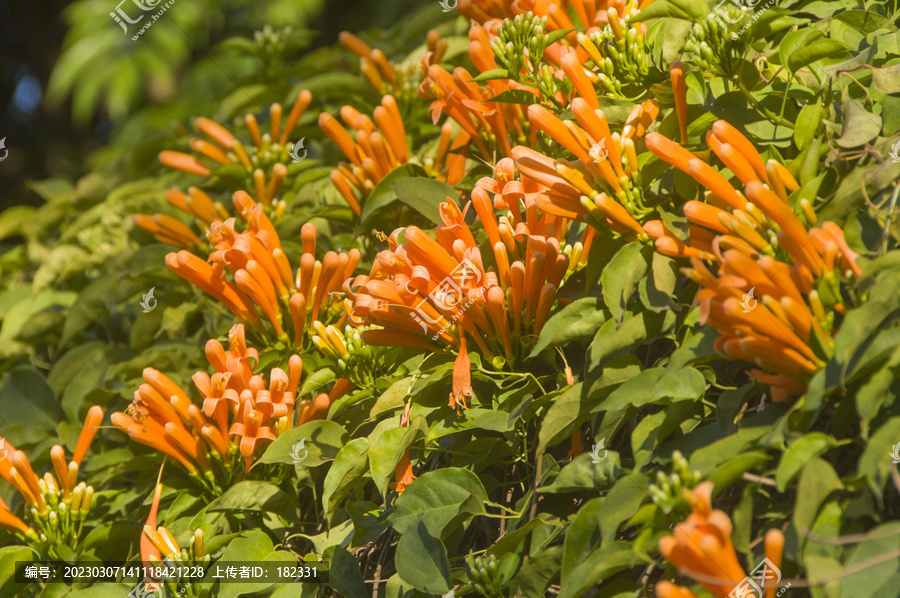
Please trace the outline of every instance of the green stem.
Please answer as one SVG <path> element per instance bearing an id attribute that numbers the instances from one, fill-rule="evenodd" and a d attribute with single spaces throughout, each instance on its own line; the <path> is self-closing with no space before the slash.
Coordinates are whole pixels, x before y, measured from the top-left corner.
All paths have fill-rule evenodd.
<path id="1" fill-rule="evenodd" d="M 764 107 L 752 96 L 740 77 L 735 77 L 734 81 L 740 91 L 759 115 L 774 123 L 794 129 L 794 124 L 773 113 Z"/>

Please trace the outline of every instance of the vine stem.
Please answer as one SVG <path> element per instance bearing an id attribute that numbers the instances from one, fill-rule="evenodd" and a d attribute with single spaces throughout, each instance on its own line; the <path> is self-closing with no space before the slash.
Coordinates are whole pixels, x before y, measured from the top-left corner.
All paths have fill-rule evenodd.
<path id="1" fill-rule="evenodd" d="M 773 113 L 761 105 L 755 97 L 754 98 L 740 78 L 734 80 L 739 90 L 758 114 L 776 124 L 784 126 L 794 130 L 794 124 Z"/>

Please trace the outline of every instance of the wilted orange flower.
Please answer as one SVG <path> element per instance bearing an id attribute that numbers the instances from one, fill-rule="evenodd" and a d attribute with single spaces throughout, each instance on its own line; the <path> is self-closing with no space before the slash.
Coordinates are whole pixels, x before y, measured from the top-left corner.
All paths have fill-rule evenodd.
<path id="1" fill-rule="evenodd" d="M 696 487 L 690 495 L 692 512 L 683 523 L 676 525 L 673 536 L 663 537 L 659 542 L 660 553 L 685 574 L 693 578 L 718 598 L 726 598 L 746 576 L 743 568 L 739 563 L 731 540 L 732 526 L 730 519 L 723 511 L 711 509 L 711 497 L 713 486 L 712 482 L 703 482 Z M 780 567 L 784 541 L 784 536 L 778 529 L 768 531 L 765 537 L 766 558 L 776 567 Z M 656 593 L 659 598 L 696 598 L 693 593 L 668 582 L 657 584 Z M 773 581 L 767 578 L 761 585 L 765 590 L 767 598 L 773 597 L 776 589 Z"/>
<path id="2" fill-rule="evenodd" d="M 290 135 L 312 100 L 311 92 L 304 90 L 299 93 L 286 121 L 282 123 L 283 109 L 280 103 L 270 105 L 270 131 L 262 134 L 254 114 L 250 113 L 243 116 L 250 144 L 246 146 L 230 131 L 218 123 L 206 117 L 196 118 L 195 125 L 208 139 L 192 138 L 189 143 L 193 155 L 177 151 L 165 150 L 159 154 L 160 162 L 169 167 L 204 177 L 212 177 L 212 169 L 209 164 L 215 166 L 239 164 L 246 170 L 249 188 L 255 188 L 257 199 L 267 208 L 277 196 L 287 173 L 286 163 L 291 159 L 292 144 L 288 143 Z"/>
<path id="3" fill-rule="evenodd" d="M 269 334 L 257 312 L 257 306 L 270 323 L 277 339 L 288 340 L 286 328 L 292 332 L 294 347 L 302 346 L 307 325 L 318 320 L 341 325 L 344 319 L 340 303 L 334 300 L 334 294 L 339 292 L 344 281 L 352 275 L 360 258 L 359 250 L 353 249 L 346 253 L 328 251 L 320 262 L 315 258 L 316 228 L 312 223 L 305 224 L 301 230 L 303 253 L 296 273 L 282 248 L 279 236 L 263 209 L 246 193 L 240 190 L 233 198 L 236 209 L 248 227 L 242 231 L 236 230 L 236 218 L 231 218 L 223 222 L 214 221 L 207 232 L 208 241 L 213 248 L 208 263 L 186 251 L 167 254 L 166 265 L 174 272 L 218 299 L 243 322 Z"/>
<path id="4" fill-rule="evenodd" d="M 715 325 L 723 336 L 716 343 L 717 350 L 728 357 L 756 363 L 761 368 L 747 372 L 757 380 L 772 386 L 772 397 L 780 402 L 805 391 L 807 381 L 829 360 L 837 314 L 846 312 L 840 281 L 860 276 L 856 253 L 849 248 L 839 227 L 830 221 L 814 228 L 817 218 L 808 199 L 799 200 L 800 215 L 794 213 L 787 195 L 800 187 L 784 166 L 772 159 L 765 163 L 750 141 L 726 121 L 717 121 L 706 138 L 714 153 L 743 186 L 743 191 L 736 189 L 725 176 L 677 144 L 653 132 L 647 136 L 647 147 L 657 156 L 696 178 L 707 189 L 706 202 L 688 201 L 683 208 L 690 224 L 689 245 L 667 230 L 659 220 L 644 225 L 660 252 L 673 257 L 691 257 L 692 267 L 684 271 L 704 289 L 697 295 L 701 308 L 701 321 Z M 718 262 L 718 274 L 713 274 L 701 260 Z M 824 303 L 818 289 L 827 288 L 832 301 Z"/>
<path id="5" fill-rule="evenodd" d="M 410 452 L 408 448 L 395 468 L 395 481 L 389 484 L 389 488 L 397 491 L 398 496 L 402 494 L 405 490 L 416 478 L 413 472 L 410 457 Z M 408 427 L 409 417 L 409 413 L 411 406 L 411 402 L 408 402 L 401 417 L 400 428 Z"/>

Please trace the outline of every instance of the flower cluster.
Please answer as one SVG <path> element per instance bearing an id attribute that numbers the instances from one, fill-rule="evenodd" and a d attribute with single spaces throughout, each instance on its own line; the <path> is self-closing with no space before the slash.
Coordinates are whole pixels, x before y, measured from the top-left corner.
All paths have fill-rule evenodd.
<path id="1" fill-rule="evenodd" d="M 44 546 L 46 552 L 55 558 L 60 559 L 59 547 L 77 548 L 85 522 L 91 509 L 94 493 L 93 487 L 77 480 L 80 467 L 104 417 L 103 408 L 94 405 L 88 411 L 71 461 L 66 463 L 64 448 L 60 445 L 53 446 L 50 453 L 53 472 L 48 471 L 41 477 L 35 473 L 27 456 L 4 439 L 0 437 L 0 446 L 4 447 L 0 464 L 0 476 L 13 485 L 25 501 L 25 520 L 19 518 L 0 498 L 0 526 L 20 536 L 35 546 Z"/>
<path id="2" fill-rule="evenodd" d="M 257 308 L 263 313 L 279 341 L 288 342 L 287 324 L 292 333 L 292 345 L 299 348 L 303 343 L 308 322 L 342 320 L 340 302 L 334 299 L 344 281 L 352 275 L 359 260 L 359 251 L 355 249 L 345 252 L 328 251 L 321 261 L 315 258 L 316 228 L 312 223 L 305 224 L 301 231 L 303 253 L 296 273 L 282 248 L 280 238 L 263 210 L 247 193 L 240 191 L 234 195 L 234 205 L 248 227 L 242 231 L 236 231 L 236 218 L 211 224 L 206 236 L 213 249 L 207 262 L 187 251 L 167 254 L 166 262 L 169 269 L 219 300 L 240 320 L 268 335 L 268 330 L 262 323 Z"/>
<path id="3" fill-rule="evenodd" d="M 144 383 L 135 392 L 133 401 L 124 413 L 118 411 L 112 415 L 112 423 L 132 439 L 157 450 L 177 460 L 189 473 L 207 487 L 223 486 L 234 477 L 237 459 L 243 458 L 245 474 L 249 470 L 260 447 L 293 427 L 295 409 L 306 411 L 310 403 L 296 403 L 296 395 L 302 372 L 302 361 L 296 354 L 289 359 L 287 372 L 278 367 L 270 369 L 268 384 L 262 374 L 254 372 L 259 360 L 258 351 L 246 345 L 244 327 L 237 323 L 229 333 L 230 350 L 225 350 L 219 341 L 212 339 L 206 344 L 206 356 L 215 373 L 197 372 L 193 377 L 194 384 L 202 399 L 202 406 L 195 405 L 184 390 L 163 374 L 152 368 L 146 368 L 143 373 Z"/>
<path id="4" fill-rule="evenodd" d="M 194 124 L 208 139 L 192 138 L 189 143 L 192 154 L 169 150 L 159 153 L 159 161 L 166 166 L 206 178 L 215 176 L 212 169 L 201 157 L 211 162 L 214 166 L 239 165 L 246 174 L 248 187 L 255 189 L 258 200 L 268 208 L 277 196 L 288 170 L 285 165 L 289 160 L 293 145 L 288 143 L 290 135 L 312 100 L 311 92 L 304 90 L 299 93 L 286 121 L 282 123 L 283 109 L 280 103 L 273 103 L 269 109 L 270 131 L 262 134 L 255 114 L 249 113 L 243 116 L 250 143 L 248 147 L 230 131 L 220 124 L 206 117 L 199 117 Z M 286 205 L 274 206 L 283 211 Z"/>
<path id="5" fill-rule="evenodd" d="M 588 35 L 581 33 L 577 35 L 578 44 L 588 55 L 593 63 L 589 72 L 593 74 L 601 91 L 611 96 L 624 98 L 632 91 L 636 91 L 638 96 L 646 89 L 650 70 L 650 55 L 645 41 L 646 23 L 631 24 L 630 20 L 640 12 L 634 3 L 629 3 L 624 15 L 614 8 L 607 9 L 607 23 L 605 27 Z"/>
<path id="6" fill-rule="evenodd" d="M 541 208 L 567 218 L 585 219 L 598 228 L 610 228 L 617 233 L 636 234 L 643 238 L 644 233 L 636 219 L 645 217 L 651 210 L 645 206 L 634 140 L 643 135 L 659 113 L 659 108 L 655 101 L 649 100 L 635 107 L 627 118 L 621 134 L 611 133 L 604 112 L 598 107 L 592 107 L 588 100 L 578 97 L 571 101 L 572 111 L 579 124 L 559 118 L 548 110 L 538 105 L 528 106 L 528 116 L 533 125 L 575 156 L 577 161 L 553 160 L 525 146 L 514 147 L 513 156 L 523 176 L 543 184 L 547 189 L 534 196 Z"/>
<path id="7" fill-rule="evenodd" d="M 415 102 L 416 89 L 423 77 L 423 71 L 420 63 L 412 61 L 397 63 L 390 61 L 382 50 L 370 46 L 354 34 L 344 31 L 339 34 L 339 42 L 346 48 L 358 56 L 360 71 L 369 83 L 380 95 L 390 94 L 399 99 L 402 106 L 411 108 L 410 104 Z M 435 62 L 439 62 L 447 50 L 448 44 L 447 39 L 441 39 L 437 30 L 431 29 L 426 36 L 427 51 L 431 53 Z"/>
<path id="8" fill-rule="evenodd" d="M 815 228 L 817 219 L 809 200 L 801 196 L 794 201 L 799 213 L 795 213 L 789 195 L 800 187 L 784 166 L 774 160 L 764 161 L 748 139 L 726 121 L 716 121 L 706 140 L 723 165 L 743 184 L 743 191 L 733 186 L 725 176 L 684 148 L 654 132 L 647 136 L 647 147 L 658 157 L 684 171 L 707 189 L 706 202 L 687 201 L 683 211 L 689 222 L 689 239 L 681 239 L 657 220 L 644 225 L 660 252 L 675 257 L 689 257 L 692 265 L 684 271 L 703 288 L 697 296 L 701 306 L 701 321 L 714 325 L 722 335 L 716 345 L 718 351 L 728 357 L 756 363 L 760 368 L 749 372 L 755 379 L 772 386 L 772 398 L 781 401 L 805 391 L 807 380 L 830 359 L 837 317 L 846 312 L 848 302 L 853 302 L 849 286 L 862 274 L 839 226 L 828 221 Z M 746 302 L 755 291 L 761 305 L 753 307 Z M 718 272 L 714 274 L 703 261 L 717 262 Z"/>
<path id="9" fill-rule="evenodd" d="M 196 529 L 191 536 L 187 548 L 181 548 L 169 530 L 162 526 L 157 526 L 157 517 L 164 485 L 157 481 L 150 510 L 140 538 L 141 563 L 146 567 L 151 567 L 144 579 L 144 586 L 148 592 L 155 592 L 165 584 L 173 594 L 183 595 L 185 590 L 194 584 L 189 577 L 181 580 L 176 577 L 161 578 L 152 576 L 152 571 L 163 563 L 167 566 L 189 566 L 193 564 L 208 564 L 212 558 L 204 550 L 204 534 L 202 529 Z M 180 585 L 181 593 L 175 590 Z"/>
<path id="10" fill-rule="evenodd" d="M 344 106 L 340 111 L 341 120 L 356 132 L 353 138 L 336 119 L 326 112 L 319 115 L 319 125 L 351 162 L 341 162 L 330 174 L 331 182 L 358 217 L 361 213 L 361 205 L 378 183 L 388 174 L 397 167 L 410 162 L 418 162 L 418 158 L 410 155 L 406 134 L 398 104 L 393 95 L 385 95 L 371 118 L 360 113 L 352 106 Z M 465 156 L 455 150 L 468 145 L 468 136 L 460 133 L 451 144 L 452 127 L 443 127 L 436 157 L 424 161 L 423 165 L 430 176 L 454 185 L 460 181 L 464 172 Z"/>
<path id="11" fill-rule="evenodd" d="M 692 512 L 685 521 L 675 526 L 674 536 L 665 536 L 659 542 L 660 553 L 682 572 L 692 578 L 718 598 L 727 598 L 746 576 L 739 562 L 731 540 L 732 524 L 726 513 L 712 509 L 711 500 L 713 486 L 712 482 L 703 482 L 697 486 L 689 496 Z M 766 558 L 776 568 L 781 566 L 785 535 L 779 530 L 773 529 L 767 532 L 764 539 Z M 657 598 L 698 598 L 691 591 L 667 581 L 660 581 L 656 587 Z M 762 582 L 766 598 L 773 598 L 776 588 L 774 582 L 767 578 Z"/>

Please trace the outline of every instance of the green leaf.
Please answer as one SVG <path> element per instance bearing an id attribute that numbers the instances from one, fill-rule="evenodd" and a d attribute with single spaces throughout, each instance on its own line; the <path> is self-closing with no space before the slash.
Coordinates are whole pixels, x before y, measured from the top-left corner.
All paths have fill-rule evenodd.
<path id="1" fill-rule="evenodd" d="M 604 544 L 611 541 L 615 536 L 621 524 L 630 518 L 637 512 L 644 500 L 650 498 L 647 491 L 649 484 L 649 477 L 636 473 L 632 473 L 619 479 L 607 495 L 599 511 L 600 528 L 602 532 L 602 540 Z"/>
<path id="2" fill-rule="evenodd" d="M 841 105 L 845 111 L 843 127 L 841 137 L 836 140 L 837 144 L 845 148 L 861 146 L 873 140 L 880 134 L 882 127 L 882 120 L 880 116 L 867 111 L 859 101 L 845 95 Z"/>
<path id="3" fill-rule="evenodd" d="M 872 84 L 874 88 L 885 94 L 893 94 L 900 93 L 900 63 L 889 66 L 881 67 L 874 67 L 869 65 L 865 65 L 872 72 Z"/>
<path id="4" fill-rule="evenodd" d="M 448 201 L 456 203 L 459 193 L 451 186 L 443 182 L 430 178 L 412 177 L 398 179 L 392 186 L 392 188 L 399 200 L 416 210 L 435 224 L 442 224 L 439 209 L 440 204 Z"/>
<path id="5" fill-rule="evenodd" d="M 900 522 L 890 521 L 867 531 L 873 538 L 861 540 L 845 564 L 845 569 L 854 571 L 841 578 L 840 598 L 872 598 L 886 596 L 896 593 L 897 585 L 883 586 L 885 580 L 896 582 L 898 569 L 900 569 L 900 556 L 896 556 L 900 548 Z M 860 571 L 859 566 L 870 561 L 881 561 L 864 566 Z M 892 558 L 882 558 L 894 554 Z"/>
<path id="6" fill-rule="evenodd" d="M 322 502 L 326 519 L 331 520 L 338 506 L 352 489 L 366 482 L 364 476 L 368 469 L 367 452 L 369 445 L 367 438 L 356 438 L 341 448 L 337 455 L 326 476 L 323 487 Z"/>
<path id="7" fill-rule="evenodd" d="M 308 422 L 298 427 L 287 431 L 270 444 L 256 463 L 284 463 L 291 464 L 295 463 L 294 453 L 303 460 L 297 462 L 305 467 L 315 467 L 329 461 L 334 460 L 340 450 L 347 442 L 349 434 L 342 426 L 330 420 L 318 420 Z M 298 446 L 302 440 L 303 446 Z"/>
<path id="8" fill-rule="evenodd" d="M 614 411 L 626 408 L 630 405 L 641 406 L 649 403 L 658 404 L 665 404 L 685 400 L 695 400 L 704 393 L 706 382 L 703 376 L 697 369 L 687 367 L 677 370 L 673 373 L 664 368 L 654 368 L 643 371 L 612 392 L 602 405 L 603 409 L 607 411 Z"/>
<path id="9" fill-rule="evenodd" d="M 626 309 L 628 301 L 636 289 L 639 282 L 647 271 L 648 263 L 647 257 L 641 252 L 645 245 L 639 241 L 635 241 L 625 246 L 618 252 L 604 269 L 601 277 L 603 298 L 607 307 L 616 320 L 620 320 Z"/>
<path id="10" fill-rule="evenodd" d="M 379 396 L 369 414 L 370 418 L 375 418 L 382 413 L 402 407 L 408 394 L 413 377 L 406 377 L 395 382 Z"/>
<path id="11" fill-rule="evenodd" d="M 34 560 L 34 555 L 29 547 L 22 546 L 5 546 L 0 549 L 0 590 L 4 590 L 4 596 L 8 591 L 10 596 L 17 595 L 18 590 L 24 590 L 27 584 L 18 584 L 14 579 L 17 562 L 27 563 Z"/>
<path id="12" fill-rule="evenodd" d="M 652 276 L 646 276 L 641 279 L 639 286 L 639 295 L 643 304 L 652 311 L 658 313 L 665 311 L 676 311 L 680 308 L 672 300 L 672 296 L 676 282 L 674 267 L 674 260 L 655 251 L 652 255 Z"/>
<path id="13" fill-rule="evenodd" d="M 495 68 L 482 72 L 471 81 L 481 83 L 497 79 L 509 79 L 509 75 L 507 69 Z"/>
<path id="14" fill-rule="evenodd" d="M 858 470 L 859 474 L 865 477 L 872 491 L 875 496 L 882 496 L 885 485 L 890 478 L 893 458 L 894 446 L 900 443 L 900 417 L 893 417 L 882 425 L 870 438 L 862 455 L 859 460 Z M 898 446 L 896 452 L 900 452 L 900 446 Z"/>
<path id="15" fill-rule="evenodd" d="M 795 72 L 814 62 L 827 58 L 835 58 L 848 52 L 849 48 L 845 43 L 830 39 L 819 39 L 803 46 L 791 54 L 788 60 L 788 65 L 791 71 Z"/>
<path id="16" fill-rule="evenodd" d="M 283 550 L 275 550 L 271 539 L 263 532 L 259 530 L 245 531 L 242 536 L 234 539 L 225 548 L 219 560 L 223 562 L 267 562 L 287 564 L 296 564 L 296 559 L 291 551 Z M 234 598 L 240 595 L 261 593 L 272 589 L 276 584 L 261 584 L 250 581 L 248 582 L 234 582 L 221 584 L 218 598 Z M 207 570 L 205 582 L 214 582 L 215 565 Z"/>
<path id="17" fill-rule="evenodd" d="M 814 138 L 822 120 L 822 111 L 820 105 L 814 101 L 805 105 L 801 110 L 797 118 L 793 134 L 795 144 L 799 150 L 803 150 Z"/>
<path id="18" fill-rule="evenodd" d="M 334 371 L 326 368 L 321 368 L 310 375 L 302 384 L 298 394 L 301 397 L 309 395 L 323 386 L 334 380 L 336 378 Z"/>
<path id="19" fill-rule="evenodd" d="M 562 468 L 557 476 L 550 485 L 538 488 L 537 492 L 549 494 L 588 490 L 599 490 L 604 489 L 612 485 L 619 471 L 620 461 L 618 453 L 610 450 L 602 461 L 595 462 L 592 453 L 582 453 Z"/>
<path id="20" fill-rule="evenodd" d="M 822 459 L 814 458 L 804 466 L 799 478 L 793 521 L 795 529 L 799 537 L 806 538 L 808 533 L 812 531 L 811 526 L 822 504 L 831 492 L 844 487 L 831 465 Z"/>
<path id="21" fill-rule="evenodd" d="M 743 474 L 756 468 L 760 468 L 769 460 L 769 456 L 765 453 L 761 451 L 744 452 L 731 458 L 720 464 L 707 476 L 707 480 L 713 483 L 715 488 L 726 488 L 732 486 Z"/>
<path id="22" fill-rule="evenodd" d="M 41 374 L 31 366 L 19 366 L 6 373 L 3 377 L 2 389 L 0 389 L 0 411 L 3 415 L 0 421 L 0 434 L 20 449 L 43 441 L 48 447 L 56 441 L 48 434 L 64 416 L 57 403 L 55 395 Z"/>
<path id="23" fill-rule="evenodd" d="M 401 578 L 418 590 L 430 594 L 443 594 L 451 589 L 450 568 L 446 549 L 440 539 L 432 535 L 422 519 L 418 517 L 400 537 L 397 546 L 395 560 L 397 571 Z"/>
<path id="24" fill-rule="evenodd" d="M 548 46 L 558 41 L 573 31 L 575 29 L 558 29 L 546 34 L 545 37 L 545 41 Z"/>
<path id="25" fill-rule="evenodd" d="M 547 347 L 562 346 L 574 341 L 590 338 L 606 319 L 602 303 L 598 298 L 586 297 L 572 302 L 557 313 L 550 317 L 542 329 L 537 342 L 529 357 L 536 356 Z"/>
<path id="26" fill-rule="evenodd" d="M 594 498 L 583 504 L 567 527 L 564 542 L 564 549 L 561 572 L 561 576 L 563 580 L 567 579 L 571 574 L 602 542 L 602 535 L 600 525 L 600 510 L 606 498 Z"/>
<path id="27" fill-rule="evenodd" d="M 850 10 L 836 14 L 833 18 L 844 22 L 864 33 L 871 33 L 879 29 L 883 28 L 889 23 L 889 19 L 872 11 Z"/>
<path id="28" fill-rule="evenodd" d="M 393 188 L 394 183 L 404 178 L 417 177 L 427 177 L 425 170 L 420 166 L 413 164 L 405 164 L 396 168 L 385 176 L 372 191 L 364 203 L 360 217 L 360 228 L 364 228 L 370 224 L 375 215 L 394 202 L 399 200 Z"/>
<path id="29" fill-rule="evenodd" d="M 658 0 L 647 6 L 634 17 L 632 17 L 631 22 L 637 22 L 664 17 L 668 17 L 695 22 L 700 22 L 705 20 L 710 11 L 708 6 L 704 0 Z"/>
<path id="30" fill-rule="evenodd" d="M 508 103 L 525 105 L 529 105 L 539 101 L 538 96 L 531 92 L 523 89 L 507 90 L 491 98 L 492 102 Z"/>
<path id="31" fill-rule="evenodd" d="M 487 500 L 487 494 L 477 475 L 468 470 L 460 468 L 446 468 L 427 472 L 414 481 L 395 502 L 395 509 L 388 520 L 398 534 L 406 534 L 415 528 L 421 519 L 430 533 L 437 536 L 452 532 L 451 524 L 458 524 L 474 515 L 485 513 L 483 502 Z M 463 510 L 462 507 L 471 496 L 475 498 Z"/>
<path id="32" fill-rule="evenodd" d="M 577 598 L 584 595 L 589 589 L 615 573 L 630 567 L 636 564 L 634 550 L 630 542 L 618 541 L 607 544 L 593 552 L 584 560 L 576 564 L 570 575 L 563 578 L 558 597 L 563 598 Z"/>
<path id="33" fill-rule="evenodd" d="M 514 581 L 522 588 L 523 593 L 526 598 L 544 598 L 546 590 L 552 580 L 558 573 L 561 567 L 563 546 L 554 546 L 543 551 L 524 563 Z"/>
<path id="34" fill-rule="evenodd" d="M 296 506 L 295 501 L 277 486 L 268 482 L 260 481 L 250 481 L 246 480 L 237 483 L 226 490 L 224 494 L 215 500 L 207 507 L 207 511 L 236 512 L 247 511 L 251 512 L 260 511 L 282 514 L 289 514 Z"/>
<path id="35" fill-rule="evenodd" d="M 368 598 L 371 594 L 367 593 L 365 582 L 358 562 L 346 549 L 340 546 L 334 546 L 329 569 L 329 580 L 328 585 L 336 591 L 337 595 L 349 598 Z"/>
<path id="36" fill-rule="evenodd" d="M 825 433 L 815 432 L 803 436 L 792 443 L 783 454 L 776 473 L 776 486 L 779 492 L 784 492 L 786 487 L 811 459 L 819 456 L 828 448 L 829 438 Z"/>
<path id="37" fill-rule="evenodd" d="M 373 480 L 382 496 L 386 496 L 389 484 L 393 477 L 394 471 L 402 456 L 397 454 L 400 447 L 401 441 L 406 434 L 407 428 L 396 427 L 382 432 L 372 441 L 368 453 L 368 458 Z M 402 448 L 405 452 L 408 445 Z"/>
<path id="38" fill-rule="evenodd" d="M 33 206 L 20 205 L 7 208 L 0 215 L 0 240 L 8 238 L 12 236 L 23 234 L 25 225 L 34 217 L 36 210 Z"/>

